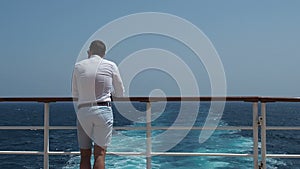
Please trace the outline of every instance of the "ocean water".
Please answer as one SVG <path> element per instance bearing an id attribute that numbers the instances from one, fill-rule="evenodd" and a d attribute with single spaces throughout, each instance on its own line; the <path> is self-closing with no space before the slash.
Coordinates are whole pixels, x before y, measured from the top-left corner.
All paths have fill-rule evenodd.
<path id="1" fill-rule="evenodd" d="M 183 139 L 168 151 L 173 152 L 229 153 L 252 153 L 252 131 L 244 130 L 216 130 L 209 139 L 203 143 L 199 143 L 200 130 L 192 130 L 183 132 L 177 131 L 169 131 L 174 139 L 170 139 L 169 135 L 163 137 L 159 137 L 167 131 L 163 130 L 154 130 L 152 133 L 152 147 L 153 151 L 158 151 L 167 146 L 174 143 L 177 137 Z M 195 157 L 173 156 L 152 156 L 152 168 L 163 169 L 175 168 L 180 169 L 248 169 L 253 168 L 253 162 L 251 157 Z M 0 103 L 0 125 L 16 125 L 43 126 L 43 103 Z M 0 150 L 6 151 L 11 150 L 43 151 L 43 130 L 0 130 Z M 287 126 L 300 126 L 300 103 L 267 103 L 267 125 L 276 126 L 280 125 Z M 267 153 L 274 153 L 300 154 L 300 131 L 267 131 Z M 122 130 L 118 130 L 113 133 L 112 143 L 108 150 L 112 152 L 123 151 L 144 152 L 146 148 L 145 131 L 133 130 L 128 131 Z M 227 102 L 219 126 L 252 126 L 252 104 L 241 102 Z M 135 109 L 130 109 L 127 103 L 123 103 L 121 107 L 122 112 L 118 112 L 119 109 L 114 108 L 115 126 L 145 126 L 145 112 L 145 103 L 133 103 Z M 0 169 L 37 169 L 43 167 L 43 156 L 33 155 L 0 155 Z M 152 110 L 153 126 L 163 126 L 168 127 L 173 125 L 178 117 L 181 104 L 177 102 L 172 102 L 165 104 L 153 103 Z M 50 151 L 78 151 L 76 130 L 50 130 Z M 61 125 L 69 126 L 76 124 L 76 115 L 74 111 L 72 103 L 50 103 L 50 125 L 56 126 Z M 146 165 L 146 159 L 142 156 L 126 156 L 108 155 L 106 159 L 106 167 L 109 169 L 144 169 Z M 75 155 L 56 155 L 50 157 L 50 168 L 78 169 L 80 157 Z M 300 168 L 300 159 L 283 159 L 267 158 L 267 169 L 296 169 Z M 210 104 L 206 102 L 201 102 L 197 117 L 193 120 L 188 117 L 179 120 L 182 125 L 193 123 L 194 126 L 203 126 L 209 110 Z M 125 116 L 135 120 L 131 121 L 122 116 Z M 135 112 L 136 109 L 142 112 Z"/>

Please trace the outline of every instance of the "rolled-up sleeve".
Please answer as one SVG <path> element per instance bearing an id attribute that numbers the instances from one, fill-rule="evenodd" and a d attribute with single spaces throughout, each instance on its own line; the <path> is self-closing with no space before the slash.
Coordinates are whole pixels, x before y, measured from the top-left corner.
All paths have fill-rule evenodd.
<path id="1" fill-rule="evenodd" d="M 124 88 L 122 80 L 120 75 L 119 70 L 116 64 L 113 64 L 113 78 L 112 76 L 113 90 L 112 95 L 116 97 L 120 97 L 124 96 Z"/>

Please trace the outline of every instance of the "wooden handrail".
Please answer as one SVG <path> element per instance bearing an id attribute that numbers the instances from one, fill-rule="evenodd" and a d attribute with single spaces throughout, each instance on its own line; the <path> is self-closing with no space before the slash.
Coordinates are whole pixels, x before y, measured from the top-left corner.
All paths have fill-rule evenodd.
<path id="1" fill-rule="evenodd" d="M 276 97 L 254 96 L 223 96 L 225 97 L 219 96 L 212 96 L 214 97 L 208 96 L 202 96 L 200 97 L 125 97 L 113 98 L 113 101 L 128 101 L 145 102 L 166 101 L 234 101 L 255 102 L 300 102 L 300 97 Z M 0 98 L 0 102 L 42 102 L 46 103 L 53 102 L 68 102 L 73 101 L 73 97 L 4 97 Z"/>

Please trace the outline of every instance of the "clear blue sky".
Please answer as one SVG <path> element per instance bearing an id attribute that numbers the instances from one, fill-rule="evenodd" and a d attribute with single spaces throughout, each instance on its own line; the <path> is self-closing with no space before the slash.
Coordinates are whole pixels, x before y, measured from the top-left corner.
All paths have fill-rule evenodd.
<path id="1" fill-rule="evenodd" d="M 174 0 L 153 0 L 91 1 L 68 0 L 52 1 L 29 0 L 25 1 L 19 0 L 1 0 L 0 5 L 0 44 L 1 48 L 0 53 L 1 60 L 0 65 L 0 97 L 9 96 L 71 96 L 71 79 L 73 66 L 82 47 L 88 38 L 101 27 L 113 20 L 126 15 L 141 12 L 160 12 L 169 13 L 187 19 L 203 31 L 213 43 L 223 63 L 227 80 L 228 95 L 298 96 L 300 96 L 300 16 L 300 1 L 295 0 L 283 1 L 277 0 L 255 1 L 226 0 L 226 1 L 214 0 L 202 1 L 196 0 L 192 1 Z M 138 44 L 142 47 L 159 47 L 164 48 L 163 43 L 151 43 L 156 40 L 155 35 L 143 44 L 133 42 L 142 42 L 141 37 L 133 38 L 131 44 Z M 200 92 L 204 95 L 209 95 L 209 84 L 201 73 L 198 78 L 204 85 Z M 158 81 L 152 85 L 148 83 L 143 84 L 143 77 L 153 77 L 153 75 L 137 77 L 135 82 L 137 86 L 158 87 Z M 114 57 L 112 52 L 110 59 L 119 63 L 122 53 L 117 51 L 119 57 Z M 127 56 L 135 47 L 129 46 L 127 51 L 123 49 Z M 197 66 L 190 63 L 190 67 Z M 136 90 L 142 90 L 142 87 Z"/>

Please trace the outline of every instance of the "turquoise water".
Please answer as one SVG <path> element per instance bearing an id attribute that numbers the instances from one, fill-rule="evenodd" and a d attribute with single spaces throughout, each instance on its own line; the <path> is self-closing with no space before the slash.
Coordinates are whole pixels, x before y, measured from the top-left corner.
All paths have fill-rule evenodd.
<path id="1" fill-rule="evenodd" d="M 252 137 L 252 131 L 230 130 L 216 130 L 213 134 L 206 142 L 200 144 L 198 140 L 201 131 L 197 130 L 192 130 L 185 136 L 183 140 L 169 151 L 172 152 L 188 152 L 211 153 L 230 153 L 251 154 L 253 146 Z M 253 168 L 253 157 L 222 157 L 218 156 L 202 157 L 166 156 L 152 156 L 152 168 L 163 169 L 168 169 L 172 168 L 181 169 L 192 169 L 196 168 L 215 169 L 249 169 Z M 127 151 L 136 152 L 144 152 L 146 149 L 146 142 L 145 138 L 146 136 L 144 131 L 115 131 L 113 137 L 112 144 L 107 151 L 116 152 L 123 152 Z M 131 157 L 119 156 L 107 156 L 106 163 L 107 168 L 116 169 L 144 169 L 146 165 L 146 158 L 140 156 L 136 157 L 132 156 Z M 170 121 L 174 121 L 177 116 L 175 112 L 179 108 L 174 105 L 169 107 L 165 112 L 161 113 L 157 112 L 159 116 L 153 123 L 154 126 L 171 126 Z M 167 138 L 157 140 L 155 136 L 162 134 L 165 130 L 154 130 L 152 133 L 152 151 L 160 150 L 160 147 L 173 142 Z M 194 126 L 203 126 L 204 120 L 207 116 L 209 105 L 203 105 L 200 109 Z M 275 169 L 285 167 L 288 165 L 283 161 L 278 159 L 267 159 L 268 169 Z M 68 162 L 64 169 L 78 168 L 79 157 L 73 157 Z M 219 122 L 219 126 L 228 126 L 228 123 L 223 119 Z M 144 126 L 140 123 L 136 123 L 129 126 Z M 174 135 L 183 135 L 178 131 L 174 131 Z M 251 125 L 251 118 L 249 120 Z M 154 117 L 155 115 L 155 109 L 154 111 Z"/>
<path id="2" fill-rule="evenodd" d="M 177 148 L 176 152 L 190 152 L 213 153 L 252 153 L 252 142 L 251 138 L 247 138 L 239 135 L 239 131 L 216 131 L 208 141 L 202 144 L 197 143 L 197 134 L 199 133 L 194 131 L 189 134 L 189 136 L 181 142 L 181 151 Z M 177 157 L 172 156 L 168 157 L 162 156 L 152 156 L 152 168 L 162 169 L 174 168 L 178 169 L 197 168 L 222 169 L 241 169 L 239 168 L 249 169 L 253 168 L 253 162 L 251 157 L 214 157 L 216 156 L 208 157 Z M 141 135 L 137 137 L 131 137 L 129 138 L 122 135 L 127 133 L 122 131 L 123 134 L 115 133 L 113 139 L 111 147 L 107 150 L 112 152 L 121 151 L 126 151 L 141 152 L 145 151 L 145 135 Z M 131 157 L 119 156 L 107 156 L 106 163 L 107 168 L 116 169 L 145 169 L 146 163 L 146 158 L 141 156 L 137 157 Z M 77 156 L 70 159 L 64 169 L 78 169 L 78 163 L 80 158 Z M 268 168 L 278 168 L 278 166 L 286 166 L 285 162 L 278 160 L 268 159 Z M 226 135 L 230 135 L 230 137 L 224 136 Z M 153 146 L 154 150 L 155 146 Z"/>

